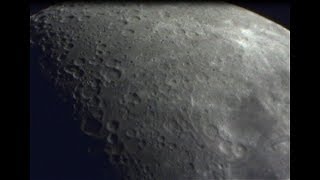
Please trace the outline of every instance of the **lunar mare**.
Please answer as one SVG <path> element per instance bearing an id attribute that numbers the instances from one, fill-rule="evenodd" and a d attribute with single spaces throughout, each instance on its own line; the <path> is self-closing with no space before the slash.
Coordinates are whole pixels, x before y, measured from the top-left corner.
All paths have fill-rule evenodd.
<path id="1" fill-rule="evenodd" d="M 70 98 L 74 105 L 75 117 L 80 120 L 80 126 L 84 133 L 105 142 L 105 151 L 111 162 L 121 173 L 122 179 L 157 179 L 161 180 L 212 179 L 290 179 L 290 32 L 279 25 L 258 15 L 236 6 L 223 3 L 186 3 L 156 4 L 110 3 L 71 3 L 54 5 L 30 17 L 30 41 L 32 52 L 39 55 L 38 61 L 44 74 L 66 98 Z"/>

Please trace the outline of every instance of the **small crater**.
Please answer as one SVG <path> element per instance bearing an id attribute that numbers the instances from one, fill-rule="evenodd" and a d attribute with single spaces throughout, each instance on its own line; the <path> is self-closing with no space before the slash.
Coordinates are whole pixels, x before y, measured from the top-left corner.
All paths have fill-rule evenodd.
<path id="1" fill-rule="evenodd" d="M 97 50 L 97 53 L 100 57 L 100 55 L 104 54 L 102 50 Z"/>
<path id="2" fill-rule="evenodd" d="M 173 144 L 169 144 L 169 149 L 173 150 L 177 148 L 177 146 L 174 142 Z"/>
<path id="3" fill-rule="evenodd" d="M 195 167 L 193 163 L 191 162 L 189 163 L 188 164 L 188 165 L 191 170 L 195 170 Z"/>
<path id="4" fill-rule="evenodd" d="M 80 17 L 77 17 L 77 21 L 82 22 L 84 20 Z"/>
<path id="5" fill-rule="evenodd" d="M 218 135 L 218 130 L 216 126 L 212 124 L 209 125 L 205 126 L 204 127 L 204 132 L 208 137 L 209 138 L 212 140 L 216 140 L 216 136 Z"/>
<path id="6" fill-rule="evenodd" d="M 272 147 L 273 151 L 278 152 L 280 152 L 284 154 L 288 154 L 290 151 L 290 143 L 287 139 L 286 141 L 281 141 L 273 144 Z"/>
<path id="7" fill-rule="evenodd" d="M 170 18 L 171 16 L 169 12 L 167 11 L 165 11 L 160 14 L 164 17 L 162 18 Z"/>
<path id="8" fill-rule="evenodd" d="M 135 80 L 138 76 L 136 73 L 132 75 L 132 76 Z"/>
<path id="9" fill-rule="evenodd" d="M 67 38 L 66 37 L 62 37 L 61 40 L 61 42 L 66 43 L 67 42 Z"/>
<path id="10" fill-rule="evenodd" d="M 104 61 L 104 59 L 100 57 L 98 57 L 96 58 L 98 63 L 103 63 Z"/>
<path id="11" fill-rule="evenodd" d="M 129 93 L 128 97 L 127 98 L 128 102 L 130 103 L 137 104 L 141 103 L 141 99 L 137 93 Z"/>
<path id="12" fill-rule="evenodd" d="M 227 156 L 231 156 L 232 155 L 231 152 L 231 145 L 232 145 L 231 143 L 226 141 L 222 141 L 219 145 L 219 147 L 218 145 L 220 151 Z"/>
<path id="13" fill-rule="evenodd" d="M 167 145 L 163 142 L 162 142 L 159 144 L 160 148 L 166 147 L 164 146 Z"/>
<path id="14" fill-rule="evenodd" d="M 125 19 L 121 22 L 125 25 L 126 25 L 130 22 L 126 19 Z"/>
<path id="15" fill-rule="evenodd" d="M 186 30 L 182 28 L 180 29 L 180 33 L 185 35 L 186 34 Z"/>
<path id="16" fill-rule="evenodd" d="M 72 74 L 72 75 L 75 79 L 79 79 L 83 77 L 84 75 L 84 71 L 83 71 L 79 69 L 77 71 Z"/>
<path id="17" fill-rule="evenodd" d="M 128 129 L 126 132 L 126 136 L 130 138 L 136 138 L 137 136 L 137 131 L 133 129 Z"/>
<path id="18" fill-rule="evenodd" d="M 144 140 L 141 140 L 138 144 L 139 149 L 141 150 L 145 147 L 147 143 L 146 140 L 142 139 Z"/>
<path id="19" fill-rule="evenodd" d="M 88 88 L 83 88 L 81 92 L 81 97 L 85 99 L 89 99 L 92 98 L 96 93 L 97 91 L 98 90 L 91 87 L 86 87 Z"/>
<path id="20" fill-rule="evenodd" d="M 121 61 L 117 59 L 113 59 L 112 62 L 117 65 L 117 64 L 121 64 Z"/>
<path id="21" fill-rule="evenodd" d="M 118 99 L 120 100 L 118 101 L 120 105 L 124 105 L 125 104 L 125 100 L 123 96 L 122 98 Z"/>
<path id="22" fill-rule="evenodd" d="M 85 58 L 81 57 L 79 58 L 74 60 L 74 65 L 81 66 L 85 64 L 86 60 Z"/>
<path id="23" fill-rule="evenodd" d="M 103 111 L 97 108 L 91 108 L 90 113 L 94 119 L 95 118 L 97 120 L 101 121 L 103 117 Z"/>
<path id="24" fill-rule="evenodd" d="M 199 73 L 201 74 L 196 74 L 196 79 L 201 82 L 207 82 L 209 80 L 209 76 L 203 73 Z"/>
<path id="25" fill-rule="evenodd" d="M 118 59 L 110 59 L 112 60 L 105 61 L 105 65 L 108 67 L 119 67 L 117 66 L 121 65 L 122 61 Z"/>
<path id="26" fill-rule="evenodd" d="M 160 136 L 156 139 L 161 143 L 163 143 L 165 141 L 165 137 L 164 136 Z"/>
<path id="27" fill-rule="evenodd" d="M 122 31 L 122 35 L 126 36 L 129 35 L 133 34 L 136 32 L 132 29 L 126 29 Z"/>
<path id="28" fill-rule="evenodd" d="M 67 48 L 70 49 L 71 49 L 75 46 L 74 45 L 73 43 L 69 43 L 68 45 L 67 43 Z"/>
<path id="29" fill-rule="evenodd" d="M 73 15 L 66 16 L 70 19 L 74 19 L 76 17 L 74 15 Z"/>
<path id="30" fill-rule="evenodd" d="M 81 129 L 84 132 L 88 135 L 92 135 L 96 136 L 99 135 L 100 129 L 102 128 L 102 124 L 94 119 L 90 118 L 88 119 L 86 119 L 82 120 Z"/>
<path id="31" fill-rule="evenodd" d="M 64 54 L 62 54 L 57 58 L 57 62 L 58 60 L 60 62 L 65 60 L 67 56 L 67 55 L 63 53 Z"/>
<path id="32" fill-rule="evenodd" d="M 109 121 L 107 124 L 107 126 L 108 130 L 114 132 L 118 130 L 119 126 L 119 122 L 115 121 Z"/>
<path id="33" fill-rule="evenodd" d="M 204 144 L 200 144 L 199 146 L 201 149 L 205 149 L 206 146 Z"/>
<path id="34" fill-rule="evenodd" d="M 232 147 L 232 152 L 237 159 L 244 157 L 245 154 L 247 150 L 245 146 L 241 144 L 237 144 Z"/>
<path id="35" fill-rule="evenodd" d="M 169 132 L 170 133 L 178 135 L 180 135 L 182 131 L 182 129 L 178 122 L 174 119 L 168 119 L 163 125 L 165 130 Z"/>
<path id="36" fill-rule="evenodd" d="M 99 64 L 99 59 L 95 58 L 97 57 L 93 57 L 88 60 L 88 64 L 95 66 Z"/>
<path id="37" fill-rule="evenodd" d="M 118 142 L 118 136 L 115 134 L 109 134 L 109 136 L 107 138 L 107 142 L 111 144 L 117 144 Z"/>
<path id="38" fill-rule="evenodd" d="M 115 68 L 105 67 L 107 68 L 103 69 L 100 73 L 104 80 L 109 83 L 112 81 L 114 81 L 120 79 L 122 74 L 120 70 Z"/>
<path id="39" fill-rule="evenodd" d="M 64 69 L 65 72 L 72 75 L 73 77 L 73 78 L 77 79 L 81 78 L 84 74 L 84 72 L 78 68 L 79 67 L 72 65 L 68 65 L 70 66 L 66 66 Z"/>
<path id="40" fill-rule="evenodd" d="M 141 17 L 139 16 L 133 16 L 132 19 L 135 20 L 140 21 L 141 19 Z"/>
<path id="41" fill-rule="evenodd" d="M 38 16 L 36 19 L 35 17 L 35 22 L 40 22 L 44 21 L 47 17 L 46 15 L 42 15 Z"/>

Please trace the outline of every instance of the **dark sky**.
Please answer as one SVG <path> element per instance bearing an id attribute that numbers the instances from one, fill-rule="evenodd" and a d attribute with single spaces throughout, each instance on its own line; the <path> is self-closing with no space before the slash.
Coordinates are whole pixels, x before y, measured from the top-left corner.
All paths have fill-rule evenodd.
<path id="1" fill-rule="evenodd" d="M 285 27 L 290 30 L 290 3 L 276 3 L 258 2 L 240 2 L 235 4 L 252 11 L 265 17 Z"/>
<path id="2" fill-rule="evenodd" d="M 70 113 L 72 105 L 63 103 L 58 99 L 56 94 L 50 86 L 48 82 L 44 80 L 40 74 L 37 64 L 33 61 L 31 56 L 30 73 L 30 149 L 30 180 L 98 180 L 105 176 L 109 177 L 110 180 L 114 178 L 109 164 L 103 165 L 106 160 L 106 156 L 103 156 L 103 152 L 99 152 L 88 154 L 87 147 L 96 147 L 102 145 L 83 134 L 80 130 L 78 122 L 73 121 Z M 275 21 L 290 30 L 290 5 L 287 3 L 236 3 L 239 5 Z M 48 7 L 48 4 L 30 4 L 30 14 L 33 14 L 44 8 Z"/>

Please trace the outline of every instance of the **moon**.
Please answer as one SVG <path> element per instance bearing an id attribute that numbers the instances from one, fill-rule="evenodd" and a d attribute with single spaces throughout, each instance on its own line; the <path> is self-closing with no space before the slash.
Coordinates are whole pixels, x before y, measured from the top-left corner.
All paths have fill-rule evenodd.
<path id="1" fill-rule="evenodd" d="M 64 97 L 74 105 L 75 118 L 79 120 L 79 126 L 84 133 L 105 143 L 104 149 L 114 167 L 118 169 L 122 179 L 155 179 L 159 180 L 172 179 L 178 180 L 193 179 L 290 179 L 290 31 L 267 19 L 245 9 L 226 3 L 115 3 L 108 2 L 92 3 L 82 3 L 64 3 L 51 6 L 30 17 L 30 41 L 32 53 L 39 55 L 33 60 L 38 62 L 44 75 Z"/>

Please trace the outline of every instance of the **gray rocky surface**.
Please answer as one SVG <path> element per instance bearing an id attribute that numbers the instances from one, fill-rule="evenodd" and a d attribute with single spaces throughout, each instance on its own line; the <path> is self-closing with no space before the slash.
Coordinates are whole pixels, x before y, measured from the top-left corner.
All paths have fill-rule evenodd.
<path id="1" fill-rule="evenodd" d="M 76 117 L 80 120 L 80 126 L 85 133 L 106 143 L 105 151 L 110 157 L 110 161 L 121 171 L 123 179 L 157 179 L 161 180 L 212 179 L 289 179 L 290 169 L 290 31 L 258 15 L 236 6 L 222 3 L 202 3 L 196 4 L 180 3 L 162 4 L 78 3 L 76 4 L 63 4 L 52 6 L 30 17 L 30 41 L 33 51 L 41 55 L 38 60 L 45 75 L 68 98 L 72 98 Z"/>

